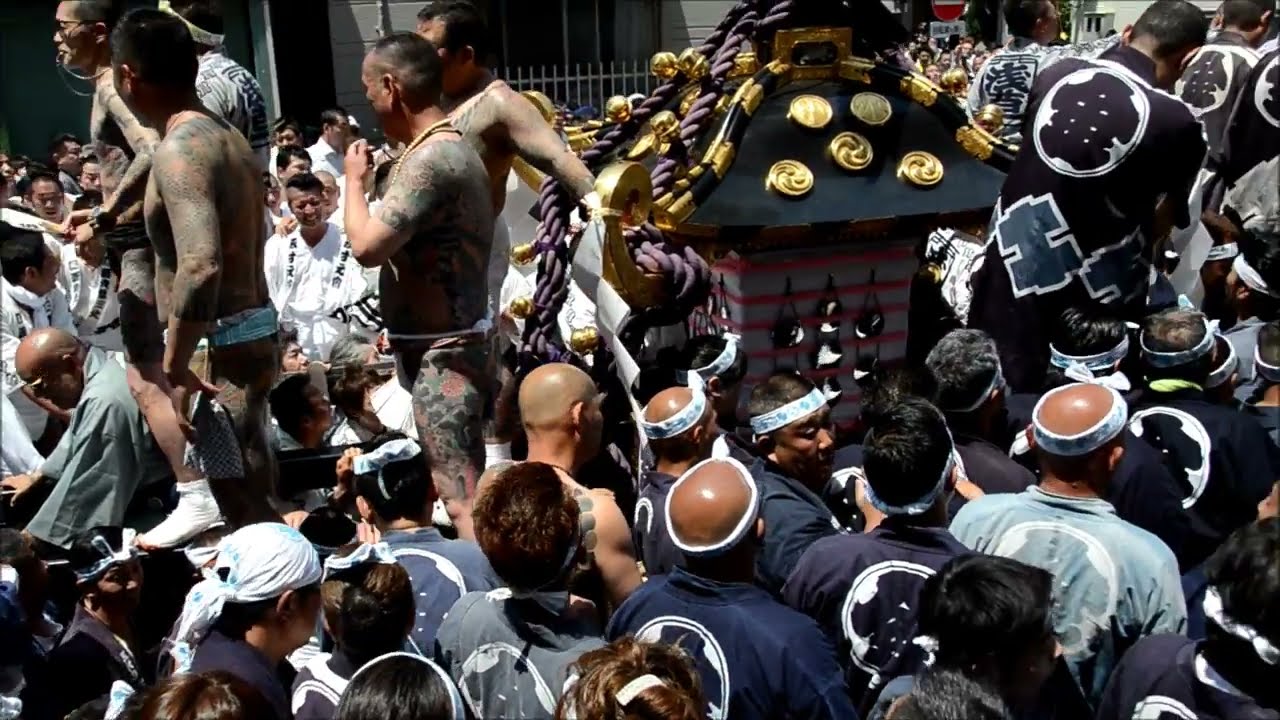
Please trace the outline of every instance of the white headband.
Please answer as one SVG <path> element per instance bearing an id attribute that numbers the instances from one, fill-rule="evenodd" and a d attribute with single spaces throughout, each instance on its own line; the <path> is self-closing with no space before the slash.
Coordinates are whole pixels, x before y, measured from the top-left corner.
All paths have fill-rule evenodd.
<path id="1" fill-rule="evenodd" d="M 121 547 L 117 550 L 112 548 L 107 540 L 100 534 L 94 535 L 90 542 L 91 547 L 100 554 L 100 559 L 87 569 L 75 571 L 75 575 L 77 584 L 95 582 L 114 566 L 130 561 L 138 555 L 134 547 L 134 539 L 136 535 L 136 530 L 126 528 L 122 532 Z"/>
<path id="2" fill-rule="evenodd" d="M 189 31 L 194 42 L 199 45 L 203 45 L 215 47 L 221 46 L 224 40 L 224 35 L 216 34 L 202 29 L 196 26 L 173 10 L 169 0 L 161 0 L 158 4 L 158 9 L 175 17 L 182 21 Z"/>
<path id="3" fill-rule="evenodd" d="M 327 580 L 331 575 L 366 563 L 375 564 L 396 564 L 397 560 L 391 550 L 390 546 L 384 542 L 361 544 L 355 551 L 343 557 L 331 556 L 324 561 L 323 567 L 322 581 Z"/>
<path id="4" fill-rule="evenodd" d="M 353 473 L 360 475 L 377 472 L 377 484 L 380 492 L 386 500 L 391 500 L 392 496 L 387 489 L 383 479 L 382 468 L 391 463 L 412 459 L 421 453 L 421 447 L 417 440 L 404 438 L 387 442 L 369 453 L 362 454 L 355 457 L 352 464 Z"/>
<path id="5" fill-rule="evenodd" d="M 725 346 L 716 358 L 706 366 L 685 371 L 681 374 L 688 374 L 695 373 L 703 379 L 707 380 L 721 375 L 733 367 L 738 355 L 740 336 L 733 333 L 724 333 Z"/>
<path id="6" fill-rule="evenodd" d="M 862 485 L 867 501 L 879 511 L 887 516 L 894 516 L 903 515 L 914 516 L 922 514 L 930 509 L 935 503 L 945 488 L 948 480 L 956 466 L 957 457 L 953 439 L 948 428 L 948 439 L 949 443 L 948 458 L 937 481 L 927 494 L 915 501 L 901 506 L 891 505 L 879 498 L 875 493 L 869 478 Z M 864 446 L 870 442 L 872 435 L 872 431 L 868 431 Z"/>
<path id="7" fill-rule="evenodd" d="M 1063 353 L 1050 344 L 1050 363 L 1055 367 L 1065 370 L 1073 365 L 1082 365 L 1095 372 L 1111 370 L 1129 354 L 1130 342 L 1127 333 L 1114 348 L 1097 354 L 1076 356 Z"/>
<path id="8" fill-rule="evenodd" d="M 1253 627 L 1235 620 L 1226 614 L 1221 597 L 1217 589 L 1211 586 L 1206 591 L 1203 602 L 1203 609 L 1207 618 L 1227 633 L 1251 644 L 1260 659 L 1269 665 L 1280 665 L 1280 649 Z"/>
<path id="9" fill-rule="evenodd" d="M 735 547 L 753 527 L 760 510 L 760 496 L 759 489 L 749 470 L 738 460 L 731 458 L 711 458 L 697 463 L 678 478 L 668 492 L 665 500 L 664 509 L 667 533 L 674 545 L 686 556 L 706 558 L 722 555 Z M 677 488 L 701 468 L 711 463 L 721 463 L 729 465 L 735 470 L 749 491 L 748 507 L 730 535 L 718 542 L 707 545 L 691 545 L 680 538 L 674 528 L 672 520 L 671 504 Z"/>
<path id="10" fill-rule="evenodd" d="M 1207 354 L 1213 349 L 1216 339 L 1219 324 L 1217 320 L 1210 320 L 1205 316 L 1201 315 L 1201 319 L 1204 325 L 1205 333 L 1204 338 L 1195 346 L 1189 349 L 1181 351 L 1157 351 L 1149 349 L 1146 345 L 1143 338 L 1139 338 L 1140 348 L 1146 363 L 1155 368 L 1171 368 L 1190 363 L 1195 361 Z"/>
<path id="11" fill-rule="evenodd" d="M 399 657 L 407 658 L 425 664 L 437 675 L 446 688 L 449 696 L 452 720 L 466 720 L 464 708 L 460 694 L 452 678 L 437 664 L 431 660 L 421 656 L 405 652 L 398 651 L 385 654 L 375 658 L 358 669 L 348 681 L 347 688 L 363 673 L 383 661 Z"/>
<path id="12" fill-rule="evenodd" d="M 664 681 L 651 674 L 644 674 L 630 681 L 621 688 L 614 697 L 620 706 L 625 708 L 641 693 L 648 689 L 667 685 Z"/>
<path id="13" fill-rule="evenodd" d="M 1248 262 L 1243 255 L 1237 255 L 1233 261 L 1232 268 L 1243 283 L 1253 291 L 1275 298 L 1280 298 L 1280 290 L 1272 289 L 1257 271 Z"/>
<path id="14" fill-rule="evenodd" d="M 1226 343 L 1228 355 L 1222 363 L 1211 372 L 1205 384 L 1206 389 L 1211 389 L 1219 387 L 1228 381 L 1232 374 L 1237 371 L 1239 363 L 1238 357 L 1233 345 L 1228 340 Z"/>
<path id="15" fill-rule="evenodd" d="M 1206 262 L 1210 262 L 1235 258 L 1239 255 L 1239 248 L 1238 244 L 1233 242 L 1211 247 L 1206 257 Z"/>
<path id="16" fill-rule="evenodd" d="M 984 404 L 995 390 L 1004 386 L 1004 379 L 1002 367 L 998 357 L 996 361 L 995 371 L 989 384 L 969 405 L 962 407 L 955 407 L 939 408 L 945 412 L 965 413 L 975 411 Z"/>
<path id="17" fill-rule="evenodd" d="M 1258 375 L 1268 382 L 1273 383 L 1280 384 L 1280 366 L 1270 364 L 1262 359 L 1260 347 L 1255 347 L 1254 360 L 1254 364 Z"/>
<path id="18" fill-rule="evenodd" d="M 766 435 L 795 422 L 819 410 L 828 404 L 825 395 L 821 389 L 814 387 L 807 395 L 761 415 L 750 418 L 749 423 L 754 435 L 759 436 Z"/>
<path id="19" fill-rule="evenodd" d="M 652 440 L 661 440 L 675 437 L 691 429 L 701 421 L 707 406 L 707 399 L 701 375 L 690 373 L 686 375 L 687 387 L 691 395 L 691 400 L 684 407 L 669 418 L 658 422 L 649 422 L 641 418 L 640 425 L 646 437 Z M 648 405 L 643 412 L 647 413 Z"/>
<path id="20" fill-rule="evenodd" d="M 1066 457 L 1082 456 L 1098 449 L 1116 437 L 1125 428 L 1128 418 L 1128 407 L 1120 394 L 1113 388 L 1103 386 L 1112 397 L 1112 406 L 1106 415 L 1092 427 L 1074 435 L 1061 435 L 1053 432 L 1044 427 L 1040 420 L 1040 413 L 1046 402 L 1056 394 L 1083 385 L 1076 383 L 1049 390 L 1036 404 L 1033 411 L 1033 434 L 1037 445 L 1050 455 Z"/>

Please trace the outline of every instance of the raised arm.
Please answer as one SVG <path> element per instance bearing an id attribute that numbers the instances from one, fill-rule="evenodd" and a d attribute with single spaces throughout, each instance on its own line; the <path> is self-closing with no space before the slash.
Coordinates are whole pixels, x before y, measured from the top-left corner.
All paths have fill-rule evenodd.
<path id="1" fill-rule="evenodd" d="M 558 181 L 573 194 L 575 200 L 580 201 L 594 190 L 594 178 L 591 173 L 543 117 L 533 104 L 513 91 L 509 91 L 495 95 L 493 104 L 501 115 L 502 124 L 507 128 L 509 139 L 516 154 L 534 167 Z"/>
<path id="2" fill-rule="evenodd" d="M 160 139 L 157 131 L 142 124 L 119 96 L 109 82 L 97 87 L 97 99 L 105 109 L 107 114 L 117 125 L 133 151 L 134 156 L 116 186 L 115 193 L 104 201 L 102 208 L 104 214 L 117 216 L 143 199 L 147 180 L 153 161 L 153 156 Z"/>

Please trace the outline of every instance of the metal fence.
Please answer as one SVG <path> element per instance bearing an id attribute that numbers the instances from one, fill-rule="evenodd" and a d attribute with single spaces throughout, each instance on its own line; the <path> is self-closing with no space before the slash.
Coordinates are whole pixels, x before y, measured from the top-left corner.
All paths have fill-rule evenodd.
<path id="1" fill-rule="evenodd" d="M 620 61 L 581 63 L 569 67 L 551 66 L 521 67 L 505 67 L 500 76 L 517 91 L 536 90 L 546 95 L 556 104 L 573 110 L 586 106 L 602 111 L 606 99 L 614 95 L 647 94 L 656 86 L 656 78 L 649 74 L 647 61 Z"/>

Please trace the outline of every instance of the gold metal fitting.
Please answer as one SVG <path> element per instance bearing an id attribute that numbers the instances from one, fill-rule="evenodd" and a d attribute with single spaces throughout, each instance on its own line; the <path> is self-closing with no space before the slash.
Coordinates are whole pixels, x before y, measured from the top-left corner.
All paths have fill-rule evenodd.
<path id="1" fill-rule="evenodd" d="M 863 136 L 857 133 L 845 132 L 836 136 L 828 146 L 828 153 L 837 166 L 848 171 L 855 172 L 864 169 L 870 165 L 874 155 L 871 143 Z"/>
<path id="2" fill-rule="evenodd" d="M 940 77 L 939 82 L 939 86 L 946 92 L 955 97 L 964 97 L 967 93 L 969 83 L 967 74 L 963 68 L 957 67 L 953 67 L 944 72 Z"/>
<path id="3" fill-rule="evenodd" d="M 656 53 L 651 59 L 650 64 L 650 70 L 651 74 L 663 80 L 669 80 L 675 76 L 680 70 L 679 62 L 677 57 L 673 52 L 664 51 Z"/>
<path id="4" fill-rule="evenodd" d="M 816 95 L 808 94 L 795 97 L 790 103 L 787 116 L 789 120 L 803 127 L 814 130 L 818 130 L 827 126 L 833 118 L 833 110 L 827 99 Z"/>
<path id="5" fill-rule="evenodd" d="M 579 354 L 585 354 L 593 351 L 597 349 L 600 343 L 600 338 L 597 330 L 593 327 L 586 327 L 573 330 L 570 336 L 569 343 L 570 349 Z"/>
<path id="6" fill-rule="evenodd" d="M 517 265 L 527 265 L 535 259 L 536 253 L 533 243 L 524 243 L 514 246 L 511 250 L 509 254 L 511 262 Z"/>
<path id="7" fill-rule="evenodd" d="M 857 119 L 869 126 L 881 126 L 888 122 L 892 115 L 892 107 L 888 99 L 877 92 L 859 92 L 853 96 L 850 102 L 850 111 Z"/>
<path id="8" fill-rule="evenodd" d="M 993 135 L 998 135 L 1004 125 L 1005 121 L 1003 110 L 998 106 L 994 104 L 987 104 L 980 109 L 974 118 L 975 124 Z"/>
<path id="9" fill-rule="evenodd" d="M 654 134 L 660 142 L 669 142 L 675 139 L 679 133 L 680 126 L 680 122 L 676 115 L 670 111 L 661 111 L 653 116 L 649 122 Z"/>
<path id="10" fill-rule="evenodd" d="M 699 81 L 710 72 L 710 62 L 701 52 L 694 48 L 690 48 L 683 51 L 678 58 L 678 66 L 690 81 Z"/>
<path id="11" fill-rule="evenodd" d="M 619 95 L 610 97 L 606 102 L 605 109 L 605 116 L 610 122 L 617 123 L 625 123 L 630 119 L 632 111 L 631 103 L 626 97 Z"/>
<path id="12" fill-rule="evenodd" d="M 512 300 L 508 307 L 508 311 L 511 316 L 516 319 L 527 319 L 532 313 L 534 309 L 534 304 L 531 298 L 527 297 L 520 297 Z"/>

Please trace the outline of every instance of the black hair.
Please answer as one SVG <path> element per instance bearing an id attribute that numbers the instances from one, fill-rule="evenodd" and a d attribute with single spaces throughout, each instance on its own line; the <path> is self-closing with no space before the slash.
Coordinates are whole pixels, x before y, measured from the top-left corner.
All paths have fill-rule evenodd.
<path id="1" fill-rule="evenodd" d="M 96 190 L 86 190 L 72 203 L 72 210 L 79 210 L 95 208 L 99 206 L 103 203 L 103 197 L 101 192 Z"/>
<path id="2" fill-rule="evenodd" d="M 987 658 L 1002 662 L 1017 662 L 1028 649 L 1043 641 L 1052 633 L 1051 616 L 1053 576 L 1045 570 L 1008 558 L 976 554 L 954 558 L 925 582 L 921 591 L 917 630 L 919 634 L 938 640 L 936 662 L 939 667 L 966 668 Z"/>
<path id="3" fill-rule="evenodd" d="M 302 423 L 312 411 L 311 398 L 320 391 L 311 385 L 309 375 L 302 373 L 285 377 L 269 393 L 269 403 L 271 414 L 276 420 L 280 429 L 297 439 Z"/>
<path id="4" fill-rule="evenodd" d="M 176 92 L 194 90 L 198 66 L 195 44 L 187 27 L 181 19 L 165 12 L 148 8 L 139 8 L 128 12 L 112 32 L 111 40 L 113 68 L 128 64 L 142 81 Z"/>
<path id="5" fill-rule="evenodd" d="M 713 335 L 700 335 L 691 338 L 686 342 L 681 353 L 681 369 L 689 370 L 704 367 L 712 363 L 723 351 L 729 341 L 725 337 Z M 718 376 L 723 385 L 731 386 L 739 382 L 745 377 L 747 369 L 747 359 L 744 352 L 739 348 L 732 366 Z"/>
<path id="6" fill-rule="evenodd" d="M 1204 341 L 1207 331 L 1204 316 L 1199 312 L 1180 309 L 1171 309 L 1146 317 L 1143 322 L 1141 344 L 1149 350 L 1160 352 L 1180 352 L 1194 348 Z M 1180 379 L 1203 385 L 1214 367 L 1213 352 L 1208 352 L 1193 361 L 1170 367 L 1157 368 L 1147 363 L 1145 368 L 1148 379 Z M 1180 2 L 1183 0 L 1161 0 L 1161 2 Z"/>
<path id="7" fill-rule="evenodd" d="M 1280 518 L 1269 518 L 1245 526 L 1236 531 L 1220 546 L 1207 563 L 1205 576 L 1221 597 L 1224 614 L 1239 623 L 1250 626 L 1274 644 L 1280 645 L 1280 567 Z M 1230 647 L 1238 643 L 1243 652 L 1254 652 L 1248 643 L 1225 633 L 1210 620 L 1207 624 L 1209 642 Z"/>
<path id="8" fill-rule="evenodd" d="M 224 33 L 223 15 L 220 0 L 171 0 L 171 7 L 176 13 L 196 27 L 211 33 L 220 35 Z"/>
<path id="9" fill-rule="evenodd" d="M 1201 9 L 1186 0 L 1160 0 L 1149 5 L 1133 25 L 1131 39 L 1150 37 L 1155 41 L 1155 57 L 1162 59 L 1193 50 L 1205 43 L 1209 27 L 1209 20 Z"/>
<path id="10" fill-rule="evenodd" d="M 490 51 L 490 33 L 488 29 L 485 14 L 474 4 L 466 0 L 433 0 L 417 14 L 419 23 L 435 20 L 441 21 L 445 27 L 443 43 L 446 49 L 454 53 L 467 46 L 472 47 L 477 64 L 483 65 Z"/>
<path id="11" fill-rule="evenodd" d="M 1276 0 L 1227 0 L 1221 4 L 1220 10 L 1222 17 L 1223 26 L 1229 28 L 1239 28 L 1243 30 L 1252 30 L 1262 27 L 1265 15 L 1276 11 Z"/>
<path id="12" fill-rule="evenodd" d="M 1027 37 L 1031 36 L 1036 23 L 1048 13 L 1050 0 L 1004 0 L 1002 10 L 1009 33 L 1016 37 Z"/>
<path id="13" fill-rule="evenodd" d="M 430 506 L 436 496 L 427 454 L 422 453 L 410 459 L 388 463 L 381 471 L 355 476 L 354 490 L 358 497 L 363 497 L 382 521 L 387 522 L 403 519 L 418 520 L 430 514 Z M 382 436 L 370 452 L 393 440 L 402 440 L 407 437 L 401 433 L 389 432 Z"/>
<path id="14" fill-rule="evenodd" d="M 297 190 L 303 192 L 310 192 L 323 193 L 325 188 L 323 181 L 320 180 L 318 176 L 310 172 L 303 172 L 295 175 L 288 180 L 285 187 L 286 190 Z"/>
<path id="15" fill-rule="evenodd" d="M 28 172 L 25 178 L 26 184 L 23 194 L 31 192 L 35 183 L 42 181 L 50 182 L 57 186 L 59 192 L 63 192 L 62 185 L 57 173 L 45 166 L 44 165 L 34 166 Z"/>
<path id="16" fill-rule="evenodd" d="M 1060 352 L 1075 356 L 1092 355 L 1108 351 L 1118 346 L 1127 334 L 1127 328 L 1124 322 L 1117 317 L 1096 313 L 1088 309 L 1072 307 L 1062 312 L 1051 333 L 1051 341 Z"/>
<path id="17" fill-rule="evenodd" d="M 30 567 L 39 561 L 30 543 L 20 529 L 9 527 L 0 527 L 0 564 L 10 565 L 17 569 L 22 570 Z"/>
<path id="18" fill-rule="evenodd" d="M 276 164 L 277 172 L 285 170 L 294 159 L 303 159 L 310 162 L 310 156 L 304 148 L 298 145 L 286 145 L 278 148 L 276 159 Z"/>
<path id="19" fill-rule="evenodd" d="M 394 76 L 403 90 L 406 101 L 412 105 L 433 106 L 439 102 L 442 85 L 442 63 L 433 44 L 418 35 L 408 32 L 397 32 L 386 35 L 377 41 L 370 53 L 377 61 L 381 71 Z"/>
<path id="20" fill-rule="evenodd" d="M 79 138 L 73 134 L 64 132 L 56 136 L 50 141 L 49 148 L 49 153 L 51 157 L 58 152 L 62 150 L 62 146 L 68 142 L 74 142 L 81 145 Z"/>
<path id="21" fill-rule="evenodd" d="M 1280 321 L 1273 321 L 1259 328 L 1257 339 L 1257 350 L 1259 358 L 1266 364 L 1274 366 L 1280 366 Z"/>
<path id="22" fill-rule="evenodd" d="M 287 129 L 291 129 L 300 137 L 302 134 L 299 124 L 291 118 L 282 116 L 276 119 L 272 125 L 272 133 L 280 133 Z"/>
<path id="23" fill-rule="evenodd" d="M 360 665 L 380 655 L 402 649 L 414 618 L 415 598 L 410 578 L 406 570 L 400 564 L 363 563 L 332 574 L 325 583 L 337 580 L 343 584 L 337 616 L 338 626 L 332 629 L 341 648 Z"/>
<path id="24" fill-rule="evenodd" d="M 23 276 L 28 268 L 34 269 L 37 273 L 42 272 L 47 257 L 50 252 L 41 234 L 12 226 L 0 221 L 0 266 L 4 279 L 12 285 L 20 285 Z"/>
<path id="25" fill-rule="evenodd" d="M 420 659 L 401 656 L 395 656 L 363 668 L 348 684 L 335 711 L 334 720 L 417 720 L 421 718 L 450 718 L 462 708 L 453 708 L 447 680 Z"/>
<path id="26" fill-rule="evenodd" d="M 283 590 L 274 597 L 256 601 L 240 603 L 236 602 L 227 602 L 213 625 L 213 629 L 232 639 L 243 639 L 246 633 L 254 626 L 262 622 L 277 605 L 280 597 L 289 590 Z M 318 583 L 293 590 L 297 600 L 302 601 L 312 594 L 320 592 Z M 222 580 L 226 582 L 231 568 L 220 568 L 218 572 Z"/>
<path id="27" fill-rule="evenodd" d="M 1246 232 L 1239 238 L 1240 254 L 1244 259 L 1261 277 L 1270 288 L 1280 288 L 1280 236 Z M 1251 292 L 1250 303 L 1253 314 L 1261 319 L 1268 320 L 1280 319 L 1280 300 L 1260 292 Z"/>
<path id="28" fill-rule="evenodd" d="M 954 669 L 928 668 L 916 678 L 915 686 L 892 710 L 888 716 L 888 720 L 1012 720 L 1013 716 L 1001 697 L 995 690 Z"/>
<path id="29" fill-rule="evenodd" d="M 348 115 L 346 111 L 340 107 L 336 107 L 325 110 L 320 113 L 320 119 L 322 127 L 325 126 L 342 124 L 348 122 Z"/>
<path id="30" fill-rule="evenodd" d="M 75 537 L 68 552 L 67 558 L 72 569 L 79 572 L 87 570 L 103 559 L 102 553 L 94 544 L 94 540 L 99 537 L 103 538 L 114 551 L 122 548 L 123 530 L 120 526 L 98 526 L 82 532 Z"/>
<path id="31" fill-rule="evenodd" d="M 891 505 L 900 506 L 920 501 L 935 487 L 953 450 L 945 419 L 938 409 L 924 399 L 908 397 L 902 400 L 879 416 L 871 425 L 865 440 L 863 469 L 869 486 L 878 498 Z"/>
<path id="32" fill-rule="evenodd" d="M 119 20 L 124 10 L 124 0 L 76 0 L 74 11 L 78 19 L 86 23 L 103 23 L 109 30 L 113 28 Z"/>
<path id="33" fill-rule="evenodd" d="M 100 164 L 100 160 L 96 154 L 91 153 L 82 156 L 81 160 L 82 164 Z"/>
<path id="34" fill-rule="evenodd" d="M 1000 369 L 999 356 L 994 342 L 984 331 L 973 329 L 957 329 L 944 336 L 929 353 L 925 363 L 937 384 L 936 398 L 938 406 L 949 411 L 970 406 L 981 400 L 984 404 L 987 400 L 978 396 L 990 388 Z"/>
<path id="35" fill-rule="evenodd" d="M 805 396 L 813 390 L 815 386 L 810 380 L 792 371 L 778 371 L 753 387 L 747 405 L 748 417 L 756 417 L 772 411 Z"/>
<path id="36" fill-rule="evenodd" d="M 874 375 L 875 379 L 865 390 L 861 410 L 861 420 L 869 426 L 907 397 L 930 398 L 935 396 L 937 385 L 933 375 L 925 369 L 910 367 L 898 367 L 890 370 L 886 373 Z"/>

